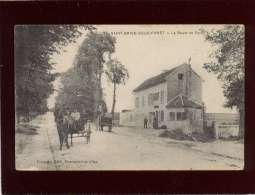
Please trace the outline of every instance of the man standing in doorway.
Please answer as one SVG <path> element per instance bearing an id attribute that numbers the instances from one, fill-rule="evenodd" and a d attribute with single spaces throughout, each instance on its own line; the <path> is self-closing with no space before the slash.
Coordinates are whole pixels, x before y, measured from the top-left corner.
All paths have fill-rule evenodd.
<path id="1" fill-rule="evenodd" d="M 146 116 L 144 119 L 144 128 L 148 128 L 147 123 L 148 125 L 148 120 Z"/>

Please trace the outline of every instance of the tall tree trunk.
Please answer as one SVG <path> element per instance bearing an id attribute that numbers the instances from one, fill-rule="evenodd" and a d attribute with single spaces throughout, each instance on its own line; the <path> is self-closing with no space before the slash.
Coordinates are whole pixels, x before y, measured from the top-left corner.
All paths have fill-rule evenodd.
<path id="1" fill-rule="evenodd" d="M 112 124 L 113 126 L 114 115 L 116 100 L 116 83 L 114 83 L 113 97 L 113 101 L 111 113 L 112 117 Z"/>

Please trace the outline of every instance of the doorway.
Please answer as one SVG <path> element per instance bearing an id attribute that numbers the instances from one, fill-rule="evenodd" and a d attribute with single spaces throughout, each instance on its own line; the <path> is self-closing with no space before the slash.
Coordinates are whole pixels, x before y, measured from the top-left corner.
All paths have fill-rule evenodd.
<path id="1" fill-rule="evenodd" d="M 155 111 L 155 117 L 156 119 L 153 126 L 156 130 L 158 128 L 159 118 L 159 111 Z"/>

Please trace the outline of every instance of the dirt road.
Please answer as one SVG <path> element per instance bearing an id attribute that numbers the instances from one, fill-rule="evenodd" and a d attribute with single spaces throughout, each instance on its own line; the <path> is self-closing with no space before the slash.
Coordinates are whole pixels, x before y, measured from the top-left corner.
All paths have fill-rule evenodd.
<path id="1" fill-rule="evenodd" d="M 243 161 L 242 154 L 237 156 L 229 154 L 219 154 L 215 153 L 211 146 L 206 143 L 198 143 L 174 141 L 170 139 L 157 137 L 160 131 L 151 130 L 135 129 L 123 127 L 114 128 L 112 133 L 104 132 L 93 130 L 90 144 L 86 144 L 84 137 L 74 139 L 74 145 L 69 149 L 64 148 L 61 152 L 59 149 L 59 142 L 57 132 L 54 121 L 53 114 L 49 112 L 33 121 L 32 123 L 38 125 L 38 134 L 32 135 L 27 135 L 16 133 L 16 168 L 19 170 L 209 170 L 234 170 L 243 168 Z M 240 152 L 242 153 L 243 148 L 239 146 Z"/>

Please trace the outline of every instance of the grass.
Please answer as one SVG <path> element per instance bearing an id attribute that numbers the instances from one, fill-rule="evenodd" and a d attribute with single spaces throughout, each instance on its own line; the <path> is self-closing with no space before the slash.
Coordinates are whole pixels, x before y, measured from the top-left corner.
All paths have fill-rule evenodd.
<path id="1" fill-rule="evenodd" d="M 37 131 L 38 127 L 38 126 L 27 124 L 18 124 L 16 127 L 16 133 L 19 133 L 29 135 L 35 135 L 39 133 Z"/>

